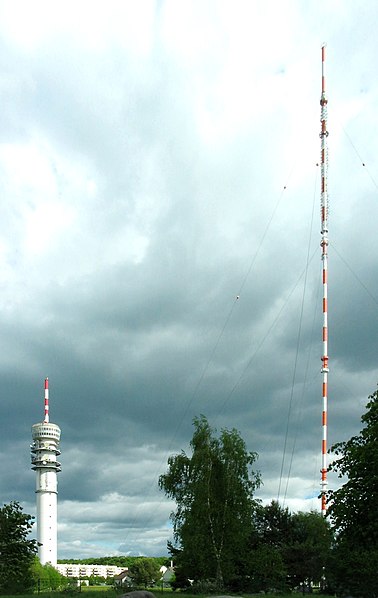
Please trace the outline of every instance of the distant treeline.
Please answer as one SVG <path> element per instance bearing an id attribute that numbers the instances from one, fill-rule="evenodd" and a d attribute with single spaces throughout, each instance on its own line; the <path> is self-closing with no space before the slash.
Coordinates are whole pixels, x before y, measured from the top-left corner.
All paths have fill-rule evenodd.
<path id="1" fill-rule="evenodd" d="M 161 566 L 164 565 L 169 566 L 171 560 L 167 557 L 153 557 L 131 556 L 107 556 L 105 557 L 101 557 L 81 559 L 59 559 L 58 563 L 78 564 L 93 565 L 111 565 L 128 568 L 137 560 L 143 558 L 150 558 Z"/>

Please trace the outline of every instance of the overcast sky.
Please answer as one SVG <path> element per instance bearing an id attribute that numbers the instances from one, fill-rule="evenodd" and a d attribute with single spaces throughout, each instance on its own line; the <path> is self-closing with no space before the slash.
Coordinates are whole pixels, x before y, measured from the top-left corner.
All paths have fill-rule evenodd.
<path id="1" fill-rule="evenodd" d="M 257 495 L 265 502 L 276 499 L 294 511 L 320 508 L 322 345 L 320 215 L 320 143 L 321 43 L 327 42 L 326 82 L 329 101 L 329 445 L 357 434 L 368 396 L 375 391 L 378 378 L 378 171 L 377 148 L 378 124 L 378 6 L 375 0 L 199 1 L 0 1 L 0 210 L 0 272 L 1 504 L 18 499 L 28 513 L 35 514 L 35 474 L 30 468 L 31 425 L 43 419 L 44 377 L 50 380 L 50 419 L 61 427 L 62 472 L 59 476 L 58 559 L 125 554 L 166 555 L 172 506 L 156 487 L 169 455 L 189 448 L 193 416 L 206 415 L 213 427 L 239 430 L 250 451 L 258 451 L 263 485 Z M 330 488 L 339 482 L 329 475 Z"/>

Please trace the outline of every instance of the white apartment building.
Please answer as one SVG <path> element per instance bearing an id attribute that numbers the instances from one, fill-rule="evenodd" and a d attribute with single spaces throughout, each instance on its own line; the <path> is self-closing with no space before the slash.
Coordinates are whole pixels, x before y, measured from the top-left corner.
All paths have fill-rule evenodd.
<path id="1" fill-rule="evenodd" d="M 127 567 L 122 567 L 111 565 L 99 565 L 95 564 L 91 565 L 85 564 L 65 564 L 57 563 L 56 568 L 63 576 L 70 578 L 83 578 L 92 576 L 105 578 L 112 577 L 119 574 L 127 569 Z"/>

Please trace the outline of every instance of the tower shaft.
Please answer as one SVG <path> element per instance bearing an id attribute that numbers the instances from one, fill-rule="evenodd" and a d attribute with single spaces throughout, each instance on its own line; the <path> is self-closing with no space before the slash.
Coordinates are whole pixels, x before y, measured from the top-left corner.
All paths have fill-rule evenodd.
<path id="1" fill-rule="evenodd" d="M 55 566 L 57 562 L 57 497 L 58 491 L 57 474 L 61 469 L 56 457 L 60 454 L 59 445 L 61 432 L 59 426 L 49 422 L 48 378 L 45 382 L 45 413 L 44 422 L 32 425 L 31 459 L 32 469 L 36 471 L 36 491 L 37 525 L 38 554 L 41 564 L 49 563 Z"/>

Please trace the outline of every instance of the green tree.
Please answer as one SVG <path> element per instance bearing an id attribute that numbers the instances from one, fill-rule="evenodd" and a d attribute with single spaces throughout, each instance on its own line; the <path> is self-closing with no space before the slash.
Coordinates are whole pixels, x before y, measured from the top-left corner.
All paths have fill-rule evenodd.
<path id="1" fill-rule="evenodd" d="M 254 515 L 254 524 L 250 540 L 249 561 L 248 573 L 250 580 L 250 591 L 266 591 L 270 589 L 284 590 L 286 586 L 287 572 L 284 556 L 285 549 L 292 536 L 292 517 L 287 507 L 281 507 L 278 502 L 273 500 L 269 505 L 258 505 Z"/>
<path id="2" fill-rule="evenodd" d="M 254 521 L 254 528 L 252 544 L 262 545 L 267 545 L 274 548 L 282 548 L 282 546 L 287 544 L 292 533 L 292 516 L 287 507 L 280 506 L 278 502 L 273 500 L 269 505 L 259 505 L 255 512 Z"/>
<path id="3" fill-rule="evenodd" d="M 324 573 L 325 568 L 329 561 L 330 553 L 333 539 L 333 535 L 328 522 L 321 514 L 313 511 L 305 513 L 301 512 L 292 515 L 292 530 L 288 541 L 283 549 L 283 556 L 288 576 L 289 586 L 293 588 L 301 584 L 310 587 L 311 582 L 317 583 L 321 583 Z"/>
<path id="4" fill-rule="evenodd" d="M 14 501 L 0 508 L 0 594 L 20 593 L 30 589 L 33 585 L 32 567 L 37 549 L 37 544 L 35 540 L 27 539 L 31 530 L 34 518 L 27 514 L 23 513 L 22 508 L 18 502 Z"/>
<path id="5" fill-rule="evenodd" d="M 333 536 L 328 522 L 317 512 L 291 514 L 288 509 L 280 506 L 278 502 L 274 501 L 268 505 L 259 507 L 256 511 L 254 519 L 255 523 L 251 539 L 250 549 L 251 566 L 250 573 L 253 584 L 252 591 L 265 591 L 271 588 L 283 590 L 286 585 L 292 588 L 312 582 L 320 582 L 324 573 L 324 567 L 329 559 Z"/>
<path id="6" fill-rule="evenodd" d="M 57 569 L 48 563 L 44 565 L 42 565 L 37 557 L 35 557 L 32 565 L 31 570 L 33 578 L 33 582 L 34 588 L 37 588 L 39 590 L 57 590 L 67 585 L 67 578 L 60 574 Z"/>
<path id="7" fill-rule="evenodd" d="M 89 586 L 98 586 L 102 585 L 106 583 L 106 578 L 102 576 L 101 576 L 92 575 L 88 577 L 88 580 Z"/>
<path id="8" fill-rule="evenodd" d="M 260 483 L 259 473 L 253 471 L 252 467 L 257 457 L 256 453 L 247 452 L 244 442 L 236 430 L 222 430 L 220 436 L 216 437 L 204 415 L 193 420 L 195 430 L 190 444 L 192 451 L 190 457 L 183 452 L 168 459 L 168 472 L 160 476 L 159 485 L 166 495 L 176 501 L 176 510 L 171 515 L 173 525 L 175 546 L 174 555 L 176 559 L 177 575 L 198 580 L 214 580 L 218 589 L 228 584 L 237 571 L 241 554 L 245 553 L 251 528 L 253 511 L 256 505 L 252 495 Z"/>
<path id="9" fill-rule="evenodd" d="M 250 583 L 247 589 L 254 592 L 283 591 L 286 585 L 286 569 L 280 549 L 267 544 L 263 544 L 251 552 L 249 561 L 250 565 Z"/>
<path id="10" fill-rule="evenodd" d="M 144 586 L 146 589 L 148 585 L 153 585 L 161 577 L 160 572 L 160 567 L 156 560 L 151 558 L 137 558 L 132 564 L 129 569 L 129 574 L 135 585 L 140 586 Z"/>
<path id="11" fill-rule="evenodd" d="M 377 510 L 378 492 L 378 390 L 369 397 L 365 414 L 360 418 L 364 426 L 359 434 L 346 441 L 335 444 L 331 449 L 337 458 L 330 464 L 329 469 L 337 473 L 340 479 L 347 479 L 339 489 L 327 493 L 328 514 L 337 535 L 332 571 L 328 573 L 338 588 L 356 595 L 373 597 L 378 596 L 377 580 L 378 560 L 378 514 Z"/>

